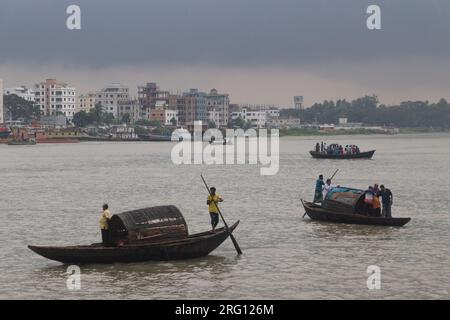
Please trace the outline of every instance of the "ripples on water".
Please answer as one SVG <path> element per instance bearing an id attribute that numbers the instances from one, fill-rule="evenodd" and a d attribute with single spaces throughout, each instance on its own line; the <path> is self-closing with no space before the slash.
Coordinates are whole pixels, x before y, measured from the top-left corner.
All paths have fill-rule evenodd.
<path id="1" fill-rule="evenodd" d="M 350 161 L 314 160 L 306 153 L 316 143 L 316 138 L 282 138 L 280 149 L 280 170 L 277 176 L 260 176 L 258 166 L 173 166 L 170 160 L 171 143 L 83 143 L 75 145 L 42 145 L 22 147 L 0 146 L 0 163 L 2 191 L 0 198 L 1 225 L 0 298 L 81 299 L 99 298 L 162 299 L 184 298 L 189 299 L 223 299 L 390 298 L 450 298 L 449 233 L 450 135 L 408 135 L 404 136 L 372 136 L 340 137 L 327 142 L 355 143 L 366 149 L 377 148 L 374 160 Z M 85 244 L 98 241 L 100 236 L 97 227 L 101 204 L 108 202 L 113 212 L 165 204 L 176 204 L 184 214 L 192 233 L 207 230 L 210 226 L 200 174 L 204 173 L 209 183 L 216 186 L 225 200 L 221 207 L 229 223 L 242 220 L 235 235 L 245 255 L 237 257 L 230 241 L 226 242 L 207 258 L 174 262 L 82 266 L 81 291 L 68 291 L 66 287 L 66 266 L 39 257 L 26 248 L 27 244 L 48 245 Z M 313 198 L 314 183 L 318 174 L 331 175 L 337 167 L 340 171 L 335 182 L 341 185 L 364 188 L 373 183 L 382 183 L 393 190 L 395 198 L 394 215 L 414 218 L 405 228 L 390 228 L 328 224 L 302 219 L 303 211 L 300 207 L 300 197 L 307 199 Z M 380 265 L 382 274 L 382 290 L 369 291 L 366 286 L 366 268 L 370 265 Z"/>

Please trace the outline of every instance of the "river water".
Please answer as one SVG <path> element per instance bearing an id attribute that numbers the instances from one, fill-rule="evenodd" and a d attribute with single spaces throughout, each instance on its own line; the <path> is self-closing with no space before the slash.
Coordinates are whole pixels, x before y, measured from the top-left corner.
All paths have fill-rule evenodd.
<path id="1" fill-rule="evenodd" d="M 320 137 L 280 138 L 280 170 L 276 176 L 261 176 L 258 165 L 187 165 L 175 166 L 169 158 L 173 143 L 92 143 L 21 146 L 15 147 L 0 145 L 0 181 L 2 188 L 0 195 L 0 298 L 7 299 L 313 299 L 390 299 L 399 298 L 450 299 L 450 134 L 424 134 L 419 135 L 369 136 L 344 136 L 327 138 L 327 142 L 356 143 L 363 149 L 378 149 L 373 160 L 337 161 L 312 159 L 308 152 Z M 81 290 L 67 290 L 67 266 L 42 258 L 29 250 L 26 245 L 60 245 L 87 244 L 99 241 L 98 220 L 103 202 L 109 203 L 112 213 L 157 205 L 174 204 L 183 212 L 191 233 L 204 231 L 210 228 L 205 191 L 199 173 L 204 174 L 209 183 L 216 187 L 225 200 L 221 207 L 228 223 L 242 220 L 234 235 L 245 253 L 238 258 L 229 239 L 208 257 L 189 261 L 81 266 Z M 317 174 L 331 175 L 336 168 L 340 169 L 334 183 L 363 189 L 374 183 L 384 184 L 394 192 L 393 216 L 412 217 L 412 222 L 401 228 L 343 225 L 315 222 L 303 217 L 299 198 L 312 199 Z M 377 265 L 381 271 L 381 290 L 367 289 L 367 267 Z"/>

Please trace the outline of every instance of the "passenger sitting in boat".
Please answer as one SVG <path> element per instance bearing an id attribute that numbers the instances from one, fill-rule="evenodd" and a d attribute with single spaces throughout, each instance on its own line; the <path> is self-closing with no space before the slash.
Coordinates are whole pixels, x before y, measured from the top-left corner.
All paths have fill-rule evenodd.
<path id="1" fill-rule="evenodd" d="M 378 194 L 380 191 L 379 186 L 378 184 L 374 184 L 373 189 L 374 194 L 377 195 L 378 195 Z"/>
<path id="2" fill-rule="evenodd" d="M 374 193 L 373 202 L 373 215 L 376 217 L 381 217 L 381 203 L 379 197 L 376 193 Z"/>
<path id="3" fill-rule="evenodd" d="M 108 204 L 104 204 L 103 207 L 103 211 L 99 222 L 100 224 L 101 233 L 102 237 L 102 241 L 104 246 L 108 246 L 109 244 L 109 221 L 111 218 L 111 213 L 110 213 Z"/>
<path id="4" fill-rule="evenodd" d="M 220 196 L 220 195 L 216 194 L 216 188 L 211 186 L 210 190 L 211 194 L 209 195 L 208 196 L 207 200 L 207 204 L 209 207 L 209 213 L 211 218 L 212 232 L 214 232 L 217 225 L 218 225 L 219 221 L 219 211 L 216 203 L 223 202 L 223 200 Z"/>
<path id="5" fill-rule="evenodd" d="M 323 188 L 325 184 L 324 183 L 323 178 L 324 180 L 323 175 L 320 175 L 317 181 L 316 182 L 314 199 L 313 202 L 316 203 L 321 203 L 323 200 Z"/>
<path id="6" fill-rule="evenodd" d="M 372 216 L 373 206 L 373 199 L 374 197 L 373 188 L 374 187 L 370 186 L 369 187 L 364 193 L 364 205 L 363 214 Z"/>

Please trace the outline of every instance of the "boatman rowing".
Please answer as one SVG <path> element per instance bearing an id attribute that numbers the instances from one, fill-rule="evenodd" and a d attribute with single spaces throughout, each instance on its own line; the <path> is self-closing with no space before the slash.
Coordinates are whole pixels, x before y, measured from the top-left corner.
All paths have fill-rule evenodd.
<path id="1" fill-rule="evenodd" d="M 216 193 L 216 188 L 211 186 L 210 191 L 211 195 L 208 195 L 207 200 L 207 204 L 209 207 L 209 213 L 211 218 L 212 232 L 214 232 L 217 225 L 218 225 L 219 221 L 219 211 L 217 205 L 219 202 L 223 202 L 223 200 L 220 196 L 220 195 Z"/>

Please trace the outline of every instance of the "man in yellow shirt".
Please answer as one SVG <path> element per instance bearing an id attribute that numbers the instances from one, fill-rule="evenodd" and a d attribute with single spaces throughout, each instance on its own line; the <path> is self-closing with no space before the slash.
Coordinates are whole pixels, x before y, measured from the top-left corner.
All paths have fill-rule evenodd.
<path id="1" fill-rule="evenodd" d="M 208 207 L 209 205 L 209 211 L 211 218 L 212 231 L 214 232 L 216 227 L 219 222 L 219 211 L 217 205 L 219 202 L 223 202 L 223 200 L 220 196 L 220 195 L 216 194 L 216 190 L 215 186 L 210 188 L 211 193 L 212 194 L 208 195 L 207 202 Z"/>
<path id="2" fill-rule="evenodd" d="M 103 211 L 99 222 L 101 231 L 103 245 L 107 246 L 108 244 L 109 246 L 109 227 L 108 223 L 111 218 L 111 214 L 109 210 L 108 204 L 104 204 L 103 207 Z"/>

